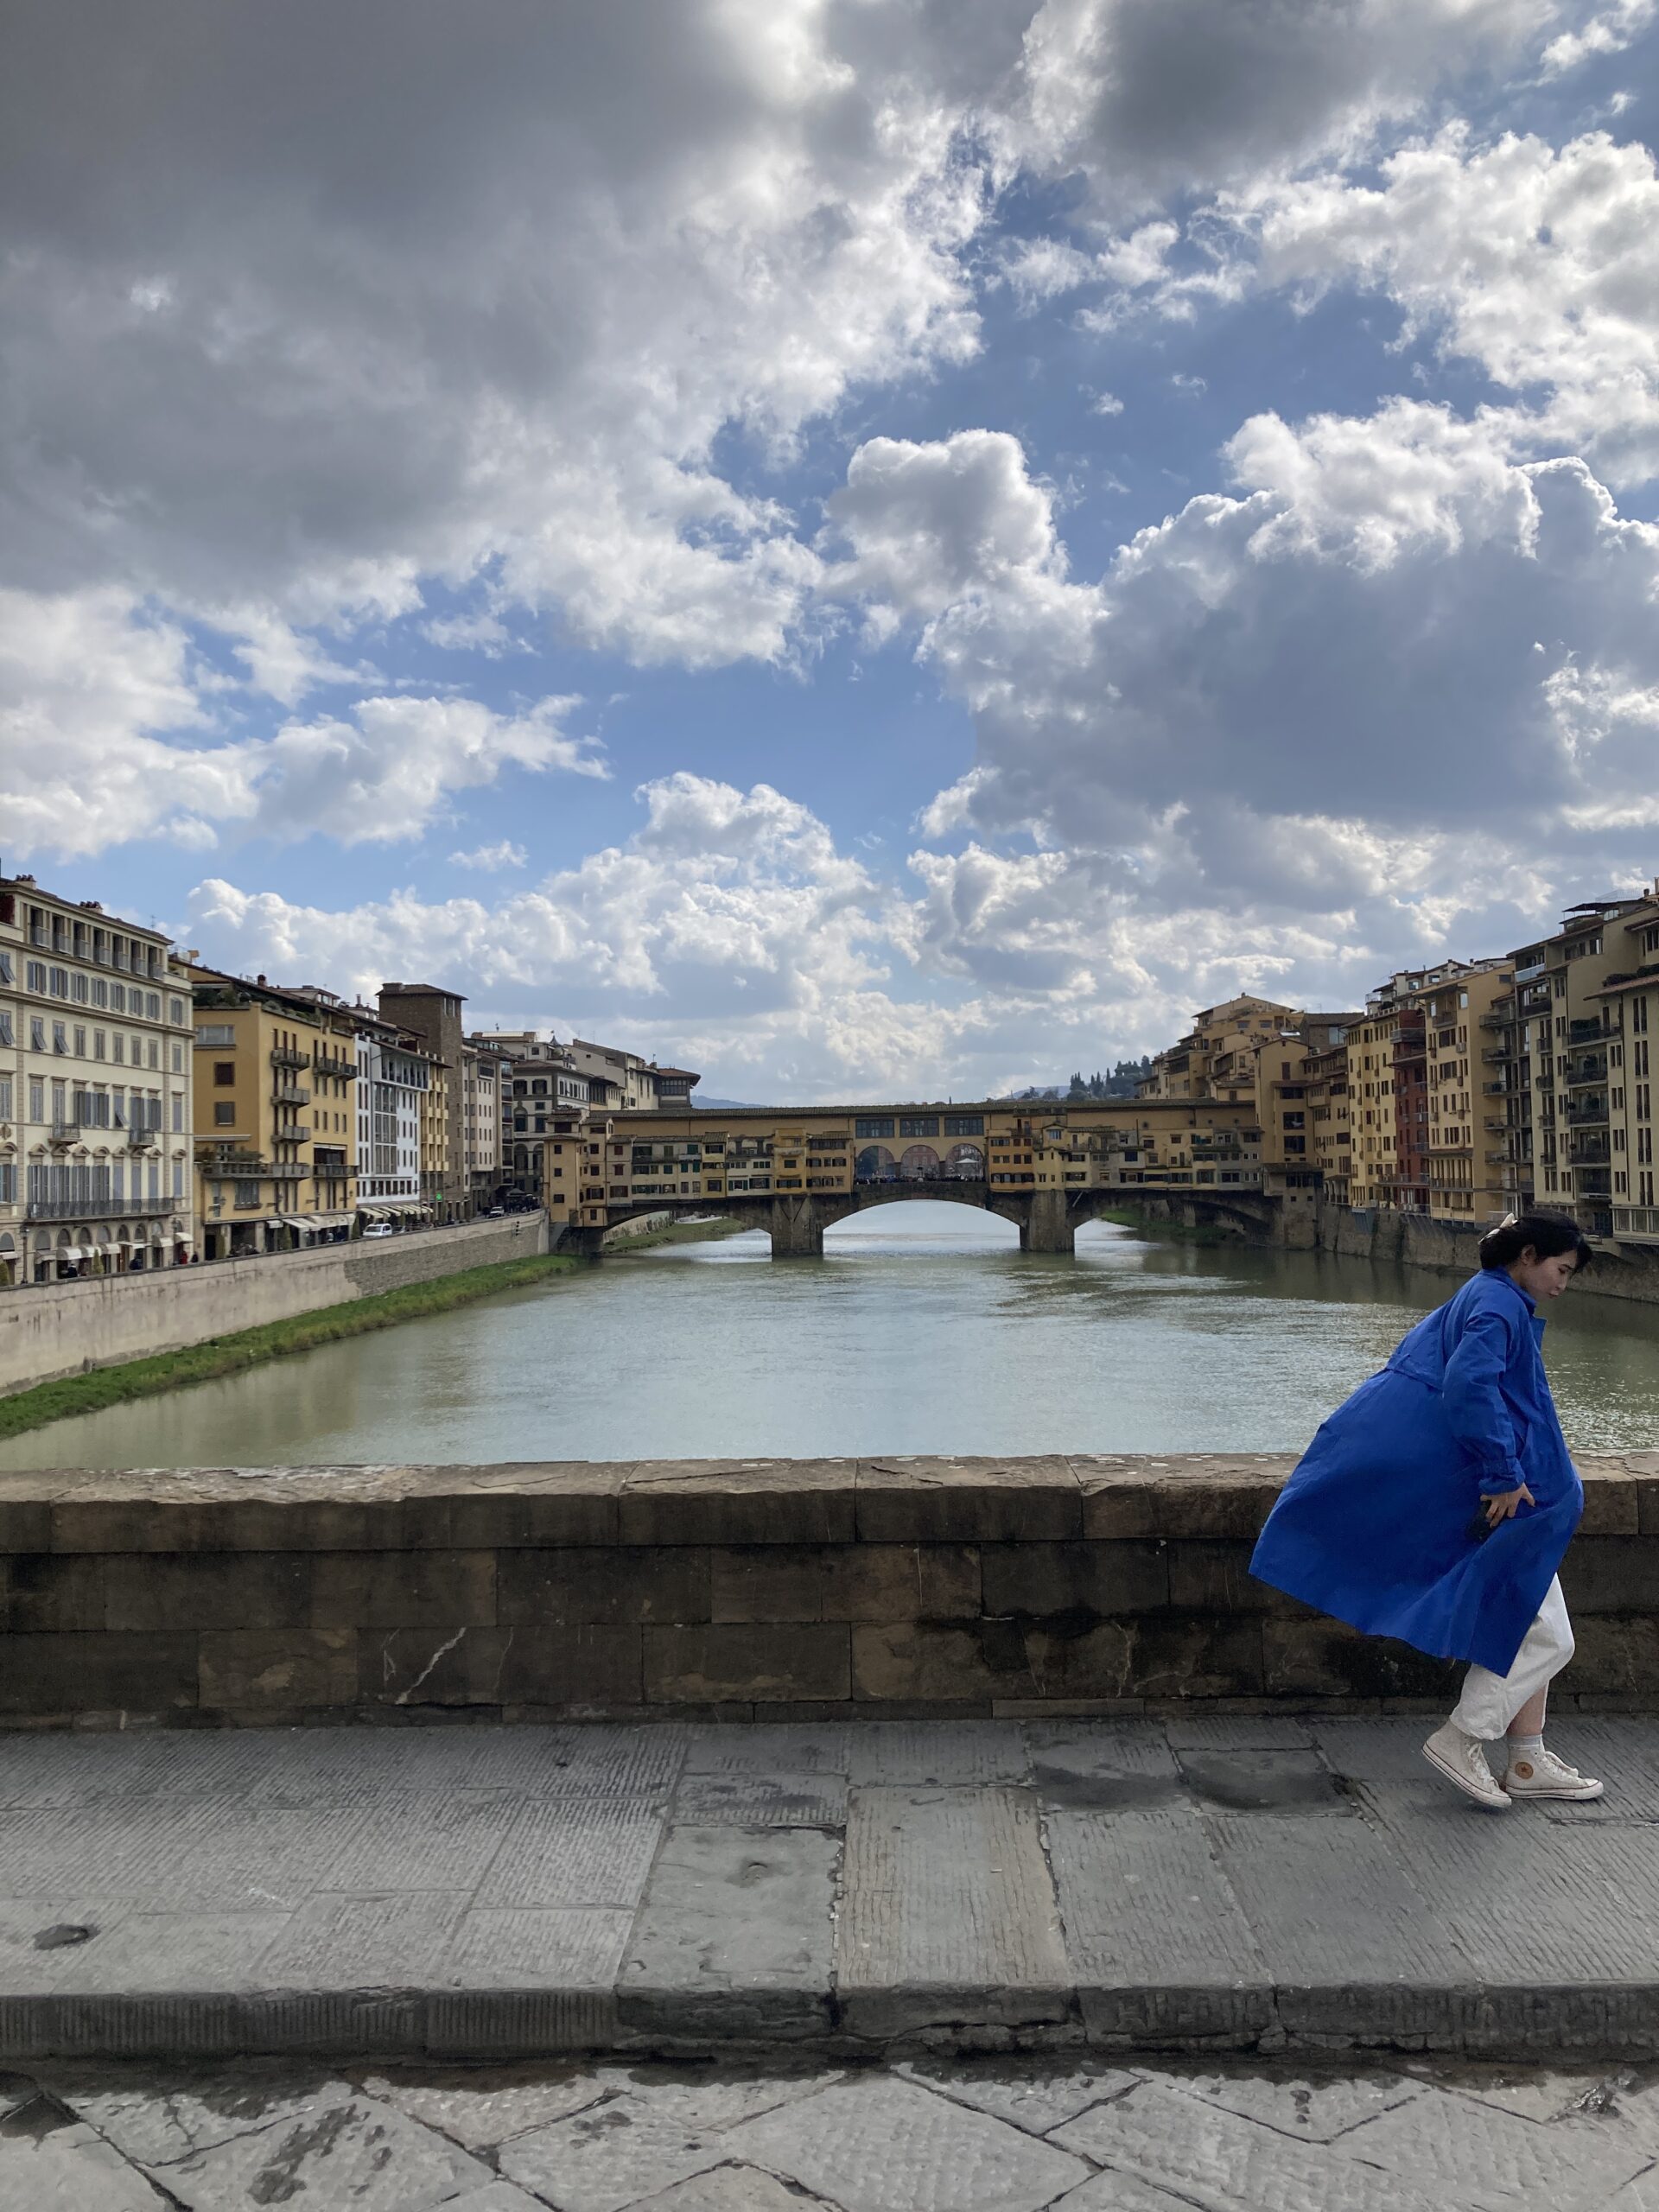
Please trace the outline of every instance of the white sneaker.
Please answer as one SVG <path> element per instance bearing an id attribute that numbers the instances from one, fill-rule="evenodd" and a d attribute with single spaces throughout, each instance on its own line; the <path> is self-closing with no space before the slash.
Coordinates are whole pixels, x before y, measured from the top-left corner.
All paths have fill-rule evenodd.
<path id="1" fill-rule="evenodd" d="M 1511 1798 L 1491 1774 L 1482 1744 L 1448 1720 L 1422 1746 L 1424 1757 L 1437 1770 L 1487 1810 L 1500 1811 L 1510 1808 Z"/>
<path id="2" fill-rule="evenodd" d="M 1537 1755 L 1510 1760 L 1503 1785 L 1511 1797 L 1527 1797 L 1585 1802 L 1602 1796 L 1605 1785 L 1599 1779 L 1586 1777 L 1545 1747 Z"/>

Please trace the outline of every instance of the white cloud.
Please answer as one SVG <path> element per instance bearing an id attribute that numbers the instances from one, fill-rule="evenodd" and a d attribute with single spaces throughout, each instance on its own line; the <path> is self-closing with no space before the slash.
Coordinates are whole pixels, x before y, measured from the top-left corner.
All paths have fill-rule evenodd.
<path id="1" fill-rule="evenodd" d="M 926 891 L 907 939 L 918 957 L 985 988 L 1109 1002 L 1144 969 L 1149 993 L 1198 1000 L 1235 982 L 1294 978 L 1350 999 L 1395 961 L 1421 957 L 1455 930 L 1464 951 L 1507 949 L 1585 881 L 1633 881 L 1653 872 L 1640 835 L 1651 818 L 1659 693 L 1659 527 L 1626 519 L 1580 461 L 1514 464 L 1446 410 L 1395 402 L 1371 420 L 1252 421 L 1230 447 L 1238 492 L 1200 498 L 1122 548 L 1097 584 L 1068 580 L 1062 550 L 1027 509 L 1046 495 L 999 460 L 995 480 L 1004 511 L 1023 514 L 1027 555 L 975 569 L 975 545 L 997 535 L 937 504 L 923 521 L 902 484 L 890 530 L 872 484 L 847 517 L 855 574 L 963 580 L 953 601 L 907 590 L 891 603 L 922 618 L 918 652 L 976 718 L 978 764 L 922 814 L 925 836 L 969 841 L 961 853 L 912 855 Z M 906 461 L 923 481 L 953 461 L 950 441 Z"/>
<path id="2" fill-rule="evenodd" d="M 158 836 L 188 850 L 210 849 L 223 833 L 300 838 L 320 828 L 346 844 L 410 838 L 444 812 L 450 791 L 493 783 L 510 769 L 604 777 L 608 772 L 593 741 L 568 735 L 561 725 L 579 702 L 551 696 L 517 715 L 499 715 L 469 699 L 381 695 L 359 700 L 346 715 L 285 721 L 270 736 L 244 735 L 219 720 L 226 684 L 200 665 L 184 629 L 149 613 L 129 594 L 105 587 L 77 594 L 39 594 L 0 591 L 0 796 L 11 855 L 89 855 L 128 841 Z"/>
<path id="3" fill-rule="evenodd" d="M 1562 33 L 1547 46 L 1541 60 L 1545 76 L 1561 75 L 1592 59 L 1621 52 L 1629 47 L 1654 20 L 1656 0 L 1617 0 L 1617 4 L 1593 16 L 1580 29 Z"/>
<path id="4" fill-rule="evenodd" d="M 486 611 L 426 620 L 420 626 L 423 636 L 442 650 L 480 652 L 493 659 L 510 652 L 532 651 L 524 641 L 515 639 L 497 614 Z"/>
<path id="5" fill-rule="evenodd" d="M 1124 410 L 1124 402 L 1111 391 L 1102 391 L 1096 395 L 1091 404 L 1091 412 L 1103 416 L 1114 416 L 1122 413 Z"/>
<path id="6" fill-rule="evenodd" d="M 495 874 L 511 868 L 521 868 L 528 864 L 528 853 L 524 847 L 510 840 L 501 840 L 495 843 L 481 845 L 468 851 L 456 850 L 448 855 L 449 864 Z"/>
<path id="7" fill-rule="evenodd" d="M 1494 437 L 1513 454 L 1581 452 L 1616 486 L 1640 481 L 1659 471 L 1659 165 L 1648 148 L 1593 132 L 1555 149 L 1536 137 L 1508 136 L 1488 146 L 1474 146 L 1461 126 L 1386 160 L 1377 188 L 1332 175 L 1274 187 L 1233 203 L 1235 219 L 1255 241 L 1262 283 L 1317 292 L 1344 283 L 1376 288 L 1401 303 L 1409 334 L 1432 334 L 1444 353 L 1476 362 L 1509 397 L 1482 411 Z"/>

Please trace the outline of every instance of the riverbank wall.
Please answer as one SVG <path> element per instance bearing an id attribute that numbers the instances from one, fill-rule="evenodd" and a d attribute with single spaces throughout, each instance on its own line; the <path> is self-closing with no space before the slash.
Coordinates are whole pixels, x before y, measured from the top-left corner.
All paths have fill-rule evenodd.
<path id="1" fill-rule="evenodd" d="M 1338 1255 L 1400 1264 L 1463 1277 L 1479 1267 L 1478 1245 L 1487 1224 L 1466 1224 L 1389 1210 L 1321 1207 L 1315 1217 L 1317 1245 Z M 1592 1264 L 1573 1287 L 1574 1303 L 1590 1296 L 1642 1303 L 1659 1303 L 1659 1251 L 1644 1246 L 1598 1247 Z"/>
<path id="2" fill-rule="evenodd" d="M 183 1349 L 223 1336 L 475 1268 L 543 1254 L 555 1248 L 547 1216 L 538 1212 L 377 1239 L 156 1271 L 154 1274 L 88 1280 L 0 1293 L 0 1395 L 111 1364 Z"/>
<path id="3" fill-rule="evenodd" d="M 1291 1711 L 1353 1713 L 1446 1708 L 1459 1669 L 1350 1630 L 1250 1580 L 1252 1542 L 1293 1463 L 1281 1455 L 1195 1455 L 608 1463 L 0 1475 L 0 1726 L 137 1727 L 683 1718 L 829 1719 Z M 1588 1711 L 1659 1709 L 1659 1452 L 1586 1462 L 1586 1518 L 1562 1571 L 1579 1647 L 1556 1694 Z"/>

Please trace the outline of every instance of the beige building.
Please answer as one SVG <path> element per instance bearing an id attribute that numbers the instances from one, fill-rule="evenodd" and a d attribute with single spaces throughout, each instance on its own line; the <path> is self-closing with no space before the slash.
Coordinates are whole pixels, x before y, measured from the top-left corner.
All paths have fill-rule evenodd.
<path id="1" fill-rule="evenodd" d="M 467 1166 L 463 1020 L 463 996 L 429 984 L 388 982 L 382 985 L 378 995 L 380 1016 L 421 1039 L 431 1061 L 440 1071 L 437 1085 L 423 1103 L 423 1193 L 436 1220 L 445 1222 L 471 1217 L 474 1190 Z"/>
<path id="2" fill-rule="evenodd" d="M 472 1196 L 473 1211 L 486 1210 L 496 1197 L 502 1181 L 502 1123 L 504 1098 L 507 1096 L 512 1063 L 506 1051 L 493 1044 L 470 1038 L 461 1046 L 463 1163 Z"/>
<path id="3" fill-rule="evenodd" d="M 355 1090 L 358 1071 L 355 1020 L 352 1008 L 324 991 L 275 987 L 261 976 L 247 980 L 198 965 L 190 969 L 195 1001 L 194 1080 L 198 1203 L 207 1259 L 298 1249 L 347 1237 L 353 1224 L 357 1158 Z"/>
<path id="4" fill-rule="evenodd" d="M 1228 1104 L 1255 1103 L 1256 1060 L 1259 1049 L 1276 1037 L 1296 1029 L 1302 1016 L 1294 1009 L 1246 994 L 1198 1013 L 1191 1030 L 1167 1051 L 1154 1057 L 1150 1074 L 1137 1085 L 1137 1096 L 1154 1100 L 1192 1101 L 1214 1098 Z"/>
<path id="5" fill-rule="evenodd" d="M 162 934 L 106 914 L 97 901 L 73 902 L 43 891 L 30 874 L 0 880 L 0 1287 L 164 1268 L 194 1255 L 188 971 Z"/>
<path id="6" fill-rule="evenodd" d="M 1515 965 L 1509 959 L 1490 959 L 1469 963 L 1451 963 L 1446 972 L 1404 995 L 1403 1006 L 1422 1014 L 1427 1110 L 1427 1211 L 1433 1218 L 1481 1224 L 1500 1217 L 1509 1207 L 1503 1172 L 1508 1157 L 1502 1133 L 1485 1125 L 1499 1117 L 1487 1108 L 1503 1103 L 1491 1061 L 1483 1059 L 1495 1031 L 1489 1026 L 1515 992 Z"/>

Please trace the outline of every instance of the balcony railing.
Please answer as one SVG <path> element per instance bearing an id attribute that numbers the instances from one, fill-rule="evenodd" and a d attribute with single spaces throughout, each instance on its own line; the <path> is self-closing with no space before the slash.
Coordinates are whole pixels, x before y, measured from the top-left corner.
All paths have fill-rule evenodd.
<path id="1" fill-rule="evenodd" d="M 26 1218 L 31 1222 L 64 1222 L 168 1214 L 186 1202 L 162 1198 L 143 1198 L 137 1197 L 121 1198 L 100 1196 L 92 1198 L 29 1200 L 26 1206 Z"/>
<path id="2" fill-rule="evenodd" d="M 358 1071 L 355 1059 L 346 1056 L 318 1051 L 312 1055 L 312 1064 L 318 1073 L 345 1078 L 354 1078 Z"/>
<path id="3" fill-rule="evenodd" d="M 1573 1019 L 1569 1023 L 1567 1033 L 1569 1043 L 1577 1046 L 1594 1043 L 1608 1034 L 1600 1020 L 1593 1018 Z"/>
<path id="4" fill-rule="evenodd" d="M 272 1134 L 273 1141 L 280 1143 L 297 1143 L 308 1142 L 312 1135 L 311 1130 L 302 1123 L 296 1122 L 283 1122 L 273 1124 Z"/>
<path id="5" fill-rule="evenodd" d="M 158 1127 L 152 1125 L 133 1126 L 125 1132 L 125 1141 L 130 1148 L 148 1150 L 159 1147 L 162 1133 Z"/>
<path id="6" fill-rule="evenodd" d="M 303 1105 L 310 1102 L 312 1092 L 308 1086 L 289 1082 L 279 1082 L 273 1084 L 271 1095 L 272 1102 L 276 1104 Z"/>
<path id="7" fill-rule="evenodd" d="M 303 1052 L 287 1047 L 275 1047 L 270 1052 L 270 1064 L 275 1068 L 287 1068 L 297 1071 L 308 1068 L 310 1065 L 310 1056 Z"/>
<path id="8" fill-rule="evenodd" d="M 1569 1064 L 1566 1078 L 1567 1089 L 1582 1090 L 1605 1085 L 1607 1078 L 1607 1065 L 1605 1053 L 1601 1053 Z"/>

